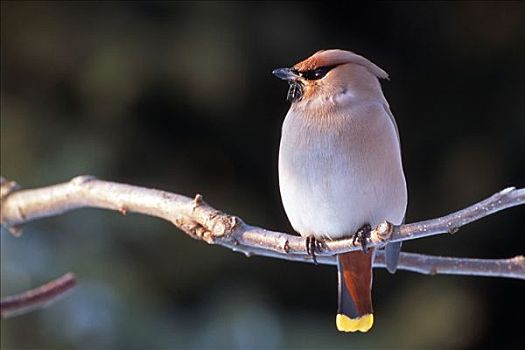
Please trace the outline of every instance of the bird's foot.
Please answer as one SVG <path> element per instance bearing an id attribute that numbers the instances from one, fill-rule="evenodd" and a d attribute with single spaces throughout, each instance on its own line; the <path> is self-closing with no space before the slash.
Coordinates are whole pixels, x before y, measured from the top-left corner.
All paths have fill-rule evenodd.
<path id="1" fill-rule="evenodd" d="M 321 252 L 322 244 L 321 242 L 317 240 L 314 236 L 307 236 L 306 239 L 306 248 L 307 254 L 311 256 L 314 263 L 314 264 L 318 264 L 316 257 L 316 252 Z"/>
<path id="2" fill-rule="evenodd" d="M 357 241 L 358 242 L 359 242 L 361 246 L 364 253 L 367 254 L 368 250 L 367 245 L 371 235 L 371 226 L 370 224 L 366 224 L 359 228 L 353 236 L 352 244 L 355 246 Z"/>

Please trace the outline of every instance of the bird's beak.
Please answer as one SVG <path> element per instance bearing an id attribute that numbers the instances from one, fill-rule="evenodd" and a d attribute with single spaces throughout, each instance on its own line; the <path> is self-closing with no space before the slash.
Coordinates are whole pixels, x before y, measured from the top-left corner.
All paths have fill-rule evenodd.
<path id="1" fill-rule="evenodd" d="M 272 74 L 279 78 L 283 80 L 290 81 L 295 80 L 299 78 L 299 75 L 295 73 L 293 69 L 287 68 L 278 68 L 274 70 L 273 69 Z"/>

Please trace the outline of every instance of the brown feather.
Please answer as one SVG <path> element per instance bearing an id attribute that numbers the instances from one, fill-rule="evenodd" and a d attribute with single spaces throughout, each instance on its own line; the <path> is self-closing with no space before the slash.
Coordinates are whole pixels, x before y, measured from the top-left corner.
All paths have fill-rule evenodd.
<path id="1" fill-rule="evenodd" d="M 338 255 L 338 257 L 342 271 L 341 271 L 344 283 L 356 308 L 358 316 L 374 313 L 373 312 L 371 293 L 372 283 L 372 261 L 374 255 L 372 249 L 366 254 L 360 251 L 346 253 Z M 354 317 L 354 315 L 348 315 Z"/>

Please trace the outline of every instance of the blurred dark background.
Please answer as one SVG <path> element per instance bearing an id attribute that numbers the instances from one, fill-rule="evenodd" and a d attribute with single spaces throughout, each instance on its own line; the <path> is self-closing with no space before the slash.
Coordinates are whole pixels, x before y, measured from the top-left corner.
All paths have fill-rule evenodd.
<path id="1" fill-rule="evenodd" d="M 200 192 L 210 204 L 260 227 L 292 232 L 280 202 L 276 168 L 281 123 L 288 108 L 285 84 L 270 75 L 274 67 L 290 66 L 322 48 L 346 48 L 362 54 L 390 73 L 391 80 L 382 84 L 399 126 L 409 193 L 408 222 L 435 217 L 469 205 L 505 187 L 525 186 L 525 6 L 519 2 L 400 3 L 206 2 L 198 3 L 158 2 L 1 2 L 1 174 L 29 188 L 62 182 L 82 173 L 105 179 L 158 188 L 191 196 Z M 523 345 L 524 282 L 519 280 L 452 276 L 426 276 L 401 271 L 394 275 L 376 269 L 374 284 L 376 325 L 369 334 L 340 334 L 335 330 L 336 276 L 334 267 L 306 265 L 258 257 L 248 258 L 225 249 L 192 240 L 164 221 L 147 217 L 87 209 L 26 225 L 22 239 L 1 231 L 1 291 L 4 296 L 36 286 L 71 270 L 76 273 L 80 283 L 73 293 L 47 309 L 1 321 L 1 348 L 238 348 L 426 348 L 447 349 L 517 347 Z M 405 243 L 404 250 L 423 253 L 486 258 L 509 257 L 525 253 L 524 208 L 512 208 L 467 226 L 454 236 L 441 236 Z"/>

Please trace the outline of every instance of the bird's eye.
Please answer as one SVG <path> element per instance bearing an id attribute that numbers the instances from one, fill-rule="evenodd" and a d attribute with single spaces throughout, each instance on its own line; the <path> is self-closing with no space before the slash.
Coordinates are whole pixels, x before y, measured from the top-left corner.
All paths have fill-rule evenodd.
<path id="1" fill-rule="evenodd" d="M 312 70 L 310 70 L 299 72 L 299 75 L 303 78 L 307 80 L 318 80 L 323 78 L 329 71 L 335 67 L 336 66 L 325 66 L 327 67 L 322 67 Z"/>

